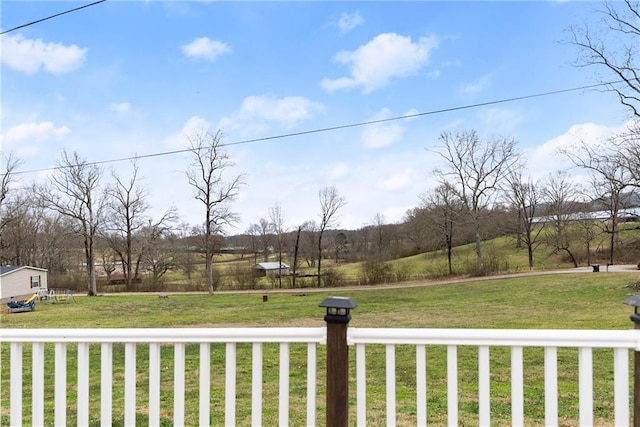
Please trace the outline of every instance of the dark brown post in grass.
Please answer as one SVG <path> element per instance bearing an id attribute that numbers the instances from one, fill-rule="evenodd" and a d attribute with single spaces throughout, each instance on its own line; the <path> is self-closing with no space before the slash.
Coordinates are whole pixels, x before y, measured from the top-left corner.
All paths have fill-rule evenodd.
<path id="1" fill-rule="evenodd" d="M 633 427 L 640 427 L 640 351 L 636 350 L 634 354 L 634 366 L 633 409 Z M 640 307 L 640 295 L 634 295 L 624 301 L 624 303 L 634 307 L 634 313 L 629 317 L 634 323 L 634 328 L 639 331 L 640 327 L 640 315 L 638 312 L 638 307 Z"/>
<path id="2" fill-rule="evenodd" d="M 347 339 L 347 332 L 348 324 L 351 318 L 350 310 L 356 307 L 355 302 L 347 297 L 328 297 L 318 306 L 326 308 L 326 314 L 324 319 L 327 324 L 326 398 L 326 427 L 348 427 L 348 405 L 349 365 Z"/>

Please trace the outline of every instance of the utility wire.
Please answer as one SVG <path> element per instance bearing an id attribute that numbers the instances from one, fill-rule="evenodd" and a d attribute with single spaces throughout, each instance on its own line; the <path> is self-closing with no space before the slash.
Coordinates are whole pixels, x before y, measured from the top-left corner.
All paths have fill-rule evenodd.
<path id="1" fill-rule="evenodd" d="M 41 19 L 24 24 L 4 31 L 0 32 L 0 36 L 1 35 L 23 28 L 45 21 L 56 17 L 76 11 L 107 1 L 105 0 L 98 0 L 98 1 L 69 10 L 52 15 Z"/>
<path id="2" fill-rule="evenodd" d="M 554 95 L 612 85 L 621 82 L 608 82 L 546 92 L 496 100 L 423 112 L 394 117 L 334 126 L 278 135 L 257 138 L 227 143 L 220 143 L 221 147 L 263 142 L 279 139 L 325 132 L 370 125 L 438 114 L 510 102 L 527 99 Z M 189 152 L 192 150 L 185 147 L 185 149 L 152 153 L 149 154 L 83 163 L 89 166 L 133 160 L 165 156 Z M 66 165 L 61 166 L 13 172 L 14 175 L 18 175 L 71 168 L 79 165 Z"/>

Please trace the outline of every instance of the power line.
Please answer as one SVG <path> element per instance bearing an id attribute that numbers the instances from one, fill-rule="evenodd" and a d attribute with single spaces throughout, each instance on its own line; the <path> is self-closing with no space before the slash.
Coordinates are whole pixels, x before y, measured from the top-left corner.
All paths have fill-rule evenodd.
<path id="1" fill-rule="evenodd" d="M 98 0 L 98 1 L 62 12 L 34 21 L 25 24 L 0 32 L 0 36 L 1 35 L 23 28 L 45 21 L 56 17 L 76 11 L 107 1 L 105 0 Z"/>
<path id="2" fill-rule="evenodd" d="M 539 93 L 479 103 L 465 105 L 394 117 L 334 126 L 278 135 L 263 137 L 220 144 L 221 147 L 271 141 L 272 140 L 332 131 L 407 119 L 432 115 L 505 103 L 528 99 L 596 88 L 598 87 L 612 85 L 621 82 L 605 82 L 596 84 Z M 133 160 L 180 154 L 192 151 L 186 147 L 185 149 L 152 153 L 149 154 L 83 163 L 89 166 Z M 36 169 L 23 171 L 17 171 L 12 174 L 16 175 L 34 173 L 70 168 L 78 165 L 66 165 L 40 169 Z"/>

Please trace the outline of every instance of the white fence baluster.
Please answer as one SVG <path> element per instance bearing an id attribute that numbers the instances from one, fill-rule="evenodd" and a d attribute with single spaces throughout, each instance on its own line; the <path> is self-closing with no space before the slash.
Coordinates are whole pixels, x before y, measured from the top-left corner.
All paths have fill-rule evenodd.
<path id="1" fill-rule="evenodd" d="M 234 426 L 236 417 L 236 342 L 227 343 L 225 347 L 225 426 Z"/>
<path id="2" fill-rule="evenodd" d="M 629 350 L 625 348 L 616 348 L 614 351 L 614 425 L 618 427 L 628 427 L 630 418 L 629 407 Z"/>
<path id="3" fill-rule="evenodd" d="M 479 426 L 490 426 L 490 365 L 489 346 L 480 346 L 478 354 L 479 386 Z"/>
<path id="4" fill-rule="evenodd" d="M 185 415 L 185 343 L 176 343 L 174 346 L 174 405 L 173 424 L 177 426 L 184 425 Z"/>
<path id="5" fill-rule="evenodd" d="M 545 426 L 550 427 L 554 427 L 558 426 L 558 390 L 557 367 L 557 347 L 545 347 L 544 352 L 544 373 L 545 395 Z"/>
<path id="6" fill-rule="evenodd" d="M 211 369 L 210 365 L 211 347 L 210 343 L 201 343 L 199 349 L 200 349 L 199 358 L 200 373 L 199 378 L 199 426 L 206 426 L 210 425 L 210 398 L 211 394 L 210 390 L 211 384 Z"/>
<path id="7" fill-rule="evenodd" d="M 395 353 L 395 345 L 391 344 L 385 345 L 386 360 L 386 423 L 387 427 L 394 427 L 396 424 L 396 396 Z"/>
<path id="8" fill-rule="evenodd" d="M 262 394 L 263 388 L 262 384 L 263 372 L 263 348 L 262 343 L 254 343 L 252 347 L 252 406 L 251 404 L 252 410 L 251 412 L 252 416 L 252 426 L 254 427 L 262 425 Z"/>
<path id="9" fill-rule="evenodd" d="M 11 343 L 10 350 L 10 381 L 11 385 L 10 412 L 11 410 L 10 420 L 11 426 L 21 426 L 22 424 L 23 411 L 22 392 L 22 373 L 23 343 Z"/>
<path id="10" fill-rule="evenodd" d="M 279 426 L 289 426 L 289 368 L 290 364 L 289 355 L 289 347 L 288 343 L 280 343 L 280 355 L 279 362 L 280 360 L 279 375 Z"/>
<path id="11" fill-rule="evenodd" d="M 161 343 L 149 343 L 149 386 L 148 407 L 149 425 L 152 426 L 160 425 L 161 403 L 160 396 L 161 392 L 160 388 L 161 380 Z"/>
<path id="12" fill-rule="evenodd" d="M 592 361 L 592 349 L 583 347 L 579 349 L 579 425 L 582 427 L 593 425 L 593 384 Z"/>
<path id="13" fill-rule="evenodd" d="M 77 424 L 80 426 L 89 426 L 89 343 L 78 343 L 77 350 Z"/>
<path id="14" fill-rule="evenodd" d="M 113 371 L 113 351 L 112 353 L 113 343 L 101 343 L 101 394 L 100 398 L 101 414 L 101 426 L 106 427 L 112 426 L 112 405 Z"/>
<path id="15" fill-rule="evenodd" d="M 40 342 L 34 342 L 32 348 L 32 419 L 31 421 L 33 426 L 45 425 L 44 412 L 44 358 L 45 344 Z"/>
<path id="16" fill-rule="evenodd" d="M 416 392 L 417 424 L 419 426 L 426 426 L 427 422 L 427 401 L 426 370 L 426 352 L 425 345 L 419 343 L 416 347 Z"/>
<path id="17" fill-rule="evenodd" d="M 524 426 L 524 388 L 523 384 L 524 380 L 523 365 L 523 348 L 520 346 L 515 346 L 511 348 L 511 395 L 512 415 L 511 426 Z"/>
<path id="18" fill-rule="evenodd" d="M 132 342 L 125 343 L 125 368 L 124 411 L 124 418 L 126 427 L 134 426 L 136 423 L 136 411 L 137 407 L 136 396 L 136 377 L 137 373 L 136 368 L 136 343 Z"/>
<path id="19" fill-rule="evenodd" d="M 309 343 L 307 347 L 307 422 L 306 426 L 316 426 L 316 414 L 317 382 L 317 343 Z"/>
<path id="20" fill-rule="evenodd" d="M 55 410 L 55 426 L 66 426 L 66 418 L 67 404 L 66 400 L 67 380 L 67 348 L 65 343 L 61 342 L 55 342 L 55 390 L 54 394 Z"/>
<path id="21" fill-rule="evenodd" d="M 448 426 L 458 426 L 458 382 L 457 359 L 457 346 L 453 345 L 447 345 L 447 398 L 448 402 L 447 406 Z"/>
<path id="22" fill-rule="evenodd" d="M 366 413 L 366 348 L 364 344 L 356 344 L 356 407 L 357 405 L 356 421 L 358 427 L 363 427 L 367 426 Z"/>
<path id="23" fill-rule="evenodd" d="M 252 424 L 262 424 L 263 343 L 276 343 L 280 345 L 278 424 L 288 425 L 290 415 L 290 342 L 307 343 L 307 392 L 306 425 L 316 425 L 317 373 L 317 344 L 326 343 L 325 328 L 187 328 L 175 330 L 174 329 L 66 329 L 2 330 L 0 342 L 9 344 L 9 371 L 8 422 L 19 427 L 27 420 L 34 425 L 50 424 L 67 425 L 67 411 L 75 406 L 77 410 L 77 425 L 85 425 L 89 422 L 88 402 L 97 402 L 98 396 L 90 396 L 89 367 L 92 343 L 100 343 L 100 420 L 102 427 L 113 424 L 113 342 L 124 343 L 124 404 L 116 410 L 123 413 L 126 427 L 135 425 L 137 412 L 136 377 L 146 373 L 137 370 L 136 344 L 149 344 L 149 425 L 161 424 L 161 343 L 174 343 L 174 424 L 187 424 L 186 399 L 187 373 L 186 360 L 188 343 L 200 344 L 200 378 L 199 425 L 211 425 L 211 343 L 225 343 L 225 382 L 224 425 L 236 425 L 237 343 L 251 343 L 253 347 Z M 414 345 L 416 349 L 416 425 L 427 425 L 427 345 L 444 345 L 447 349 L 447 424 L 459 425 L 457 346 L 478 346 L 479 425 L 487 425 L 491 422 L 490 387 L 490 346 L 509 347 L 511 351 L 511 425 L 524 425 L 524 347 L 544 347 L 545 426 L 558 426 L 558 347 L 578 349 L 579 413 L 579 425 L 594 424 L 594 391 L 593 348 L 613 349 L 614 375 L 613 379 L 614 395 L 613 424 L 628 427 L 630 415 L 629 378 L 629 350 L 635 350 L 640 337 L 637 330 L 581 331 L 562 330 L 418 329 L 348 328 L 347 343 L 356 347 L 356 426 L 367 425 L 366 352 L 367 344 L 385 345 L 386 397 L 387 425 L 397 424 L 397 387 L 395 346 Z M 67 352 L 69 343 L 77 347 L 77 400 L 67 403 Z M 31 343 L 31 418 L 24 418 L 23 387 L 28 378 L 23 373 L 24 343 Z M 48 343 L 54 344 L 54 391 L 45 388 L 45 355 Z M 43 400 L 53 393 L 54 411 L 45 412 L 48 407 Z"/>

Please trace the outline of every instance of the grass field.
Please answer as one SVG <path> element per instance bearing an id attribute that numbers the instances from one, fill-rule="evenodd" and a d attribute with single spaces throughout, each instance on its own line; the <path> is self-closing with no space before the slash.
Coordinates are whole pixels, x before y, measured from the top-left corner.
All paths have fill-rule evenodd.
<path id="1" fill-rule="evenodd" d="M 350 326 L 363 327 L 593 329 L 631 329 L 630 308 L 621 303 L 632 293 L 626 286 L 638 280 L 638 272 L 597 274 L 583 273 L 482 280 L 451 284 L 313 292 L 301 290 L 295 293 L 268 293 L 268 302 L 263 302 L 262 293 L 199 295 L 171 295 L 166 299 L 151 295 L 87 297 L 77 297 L 77 302 L 64 305 L 39 304 L 33 313 L 0 314 L 2 328 L 248 327 L 303 326 L 322 326 L 324 311 L 317 305 L 328 295 L 348 295 L 358 303 Z M 415 348 L 398 346 L 396 356 L 398 425 L 415 425 Z M 445 349 L 435 345 L 427 350 L 429 424 L 442 426 L 446 421 L 446 368 Z M 497 348 L 491 352 L 492 424 L 509 425 L 510 415 L 509 350 Z M 613 425 L 612 358 L 610 349 L 594 351 L 594 406 L 597 425 Z M 525 413 L 527 425 L 542 425 L 544 420 L 542 369 L 542 348 L 525 349 Z M 460 404 L 460 423 L 477 426 L 477 348 L 461 348 L 459 352 Z M 565 349 L 558 353 L 561 424 L 577 426 L 577 351 Z M 371 345 L 367 352 L 369 422 L 373 426 L 384 425 L 384 347 Z M 291 346 L 291 425 L 304 425 L 304 381 L 305 349 L 301 346 Z M 266 346 L 264 353 L 264 425 L 277 425 L 277 347 Z M 212 347 L 212 375 L 215 386 L 212 390 L 212 425 L 222 425 L 224 348 Z M 163 347 L 163 416 L 169 426 L 172 412 L 172 352 L 170 346 Z M 187 370 L 195 379 L 187 391 L 189 425 L 197 424 L 197 347 L 187 348 Z M 2 364 L 0 373 L 1 425 L 8 425 L 8 345 L 1 348 Z M 250 394 L 250 350 L 239 352 L 238 400 L 247 399 Z M 122 401 L 122 347 L 114 348 L 114 407 Z M 324 351 L 320 347 L 318 368 L 318 424 L 324 424 Z M 70 346 L 68 360 L 69 402 L 74 399 L 75 363 L 74 348 Z M 138 378 L 139 423 L 145 424 L 145 376 Z M 250 425 L 250 406 L 238 403 L 238 425 Z M 30 377 L 25 375 L 25 425 L 29 425 Z M 138 351 L 138 367 L 148 365 L 148 349 L 141 345 Z M 93 368 L 90 380 L 92 391 L 99 391 L 99 372 Z M 75 406 L 69 405 L 68 423 L 75 424 Z M 91 420 L 98 420 L 97 401 L 92 401 Z M 122 423 L 122 411 L 115 408 L 114 421 Z M 30 350 L 25 346 L 25 369 L 29 367 Z M 53 408 L 52 393 L 47 391 L 47 408 Z M 98 357 L 92 352 L 91 366 L 99 366 Z M 53 384 L 53 373 L 45 378 L 48 386 Z M 46 347 L 47 360 L 51 360 L 53 349 Z M 355 392 L 352 386 L 350 397 L 355 408 Z"/>

